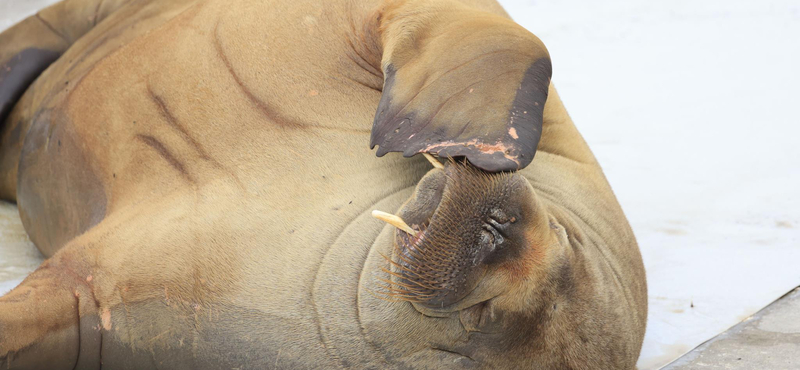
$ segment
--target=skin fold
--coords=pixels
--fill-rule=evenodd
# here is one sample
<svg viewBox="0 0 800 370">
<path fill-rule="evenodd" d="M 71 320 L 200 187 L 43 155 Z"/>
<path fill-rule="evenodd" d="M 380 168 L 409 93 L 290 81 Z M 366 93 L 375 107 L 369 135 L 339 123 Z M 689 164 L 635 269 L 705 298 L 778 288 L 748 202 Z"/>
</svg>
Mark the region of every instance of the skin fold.
<svg viewBox="0 0 800 370">
<path fill-rule="evenodd" d="M 541 41 L 513 22 L 497 3 L 487 0 L 411 0 L 319 1 L 67 0 L 40 11 L 0 35 L 0 197 L 17 202 L 26 232 L 48 259 L 18 287 L 0 298 L 0 367 L 14 369 L 290 369 L 383 368 L 633 369 L 641 348 L 647 313 L 645 273 L 634 235 L 598 163 L 570 119 L 551 81 L 549 56 Z M 416 231 L 414 236 L 370 217 L 374 208 L 399 215 Z M 420 152 L 451 158 L 433 169 Z"/>
</svg>

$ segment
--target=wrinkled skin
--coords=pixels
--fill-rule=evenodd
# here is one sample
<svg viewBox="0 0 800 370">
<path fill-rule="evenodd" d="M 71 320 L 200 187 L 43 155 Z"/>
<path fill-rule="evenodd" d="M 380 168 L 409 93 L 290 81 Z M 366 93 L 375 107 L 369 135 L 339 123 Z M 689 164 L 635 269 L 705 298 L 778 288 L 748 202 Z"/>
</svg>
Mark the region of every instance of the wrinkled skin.
<svg viewBox="0 0 800 370">
<path fill-rule="evenodd" d="M 369 1 L 317 1 L 66 0 L 0 34 L 0 116 L 3 120 L 0 150 L 0 197 L 17 202 L 26 231 L 48 260 L 15 289 L 0 299 L 0 367 L 16 369 L 145 369 L 384 368 L 633 369 L 641 347 L 647 312 L 645 275 L 635 238 L 596 160 L 571 121 L 550 81 L 549 56 L 540 41 L 511 20 L 493 0 Z M 397 213 L 418 231 L 415 237 L 369 217 L 373 208 Z M 377 145 L 379 154 L 429 152 L 458 158 L 434 169 L 418 154 L 376 156 L 369 144 Z"/>
</svg>

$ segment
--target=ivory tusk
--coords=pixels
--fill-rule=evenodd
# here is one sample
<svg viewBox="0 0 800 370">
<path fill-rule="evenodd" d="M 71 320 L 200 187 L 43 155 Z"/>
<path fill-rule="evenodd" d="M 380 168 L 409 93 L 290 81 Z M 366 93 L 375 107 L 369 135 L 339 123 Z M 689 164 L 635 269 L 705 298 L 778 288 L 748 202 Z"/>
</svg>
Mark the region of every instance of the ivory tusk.
<svg viewBox="0 0 800 370">
<path fill-rule="evenodd" d="M 437 160 L 434 156 L 428 153 L 422 153 L 423 155 L 435 168 L 442 169 L 444 168 L 443 164 Z"/>
<path fill-rule="evenodd" d="M 413 236 L 417 236 L 417 231 L 411 228 L 406 222 L 402 220 L 399 216 L 377 210 L 372 210 L 372 216 L 393 226 Z"/>
</svg>

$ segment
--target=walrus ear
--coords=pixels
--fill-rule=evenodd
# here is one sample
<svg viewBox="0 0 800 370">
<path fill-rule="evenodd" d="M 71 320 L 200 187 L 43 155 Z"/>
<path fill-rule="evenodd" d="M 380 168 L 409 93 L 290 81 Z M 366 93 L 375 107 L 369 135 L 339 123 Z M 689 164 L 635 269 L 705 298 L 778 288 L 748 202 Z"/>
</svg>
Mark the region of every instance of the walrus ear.
<svg viewBox="0 0 800 370">
<path fill-rule="evenodd" d="M 384 8 L 381 16 L 382 66 L 384 74 L 384 87 L 371 132 L 371 149 L 378 145 L 377 155 L 382 156 L 389 152 L 402 152 L 407 157 L 424 152 L 435 154 L 441 157 L 466 157 L 473 165 L 490 172 L 520 170 L 532 161 L 541 135 L 544 107 L 551 78 L 551 65 L 547 50 L 538 38 L 509 19 L 470 8 L 457 1 L 406 1 L 397 6 Z"/>
</svg>

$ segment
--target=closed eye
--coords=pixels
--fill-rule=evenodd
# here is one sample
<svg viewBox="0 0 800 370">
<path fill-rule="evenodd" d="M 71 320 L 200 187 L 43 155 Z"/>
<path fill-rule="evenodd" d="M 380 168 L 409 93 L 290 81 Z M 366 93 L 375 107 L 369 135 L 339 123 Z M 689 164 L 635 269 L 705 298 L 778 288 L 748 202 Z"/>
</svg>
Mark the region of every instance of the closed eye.
<svg viewBox="0 0 800 370">
<path fill-rule="evenodd" d="M 506 235 L 503 232 L 504 226 L 500 224 L 496 221 L 491 219 L 482 226 L 484 233 L 488 233 L 491 237 L 490 241 L 494 248 L 495 249 L 501 245 L 502 245 L 505 240 Z"/>
<path fill-rule="evenodd" d="M 503 236 L 507 236 L 505 232 L 510 223 L 511 222 L 505 221 L 506 222 L 499 221 L 495 218 L 494 217 L 490 217 L 486 224 L 483 225 L 486 226 L 490 227 L 496 231 L 498 233 Z"/>
</svg>

